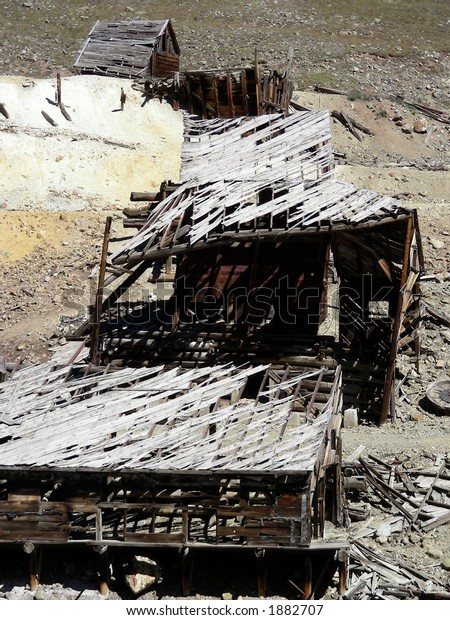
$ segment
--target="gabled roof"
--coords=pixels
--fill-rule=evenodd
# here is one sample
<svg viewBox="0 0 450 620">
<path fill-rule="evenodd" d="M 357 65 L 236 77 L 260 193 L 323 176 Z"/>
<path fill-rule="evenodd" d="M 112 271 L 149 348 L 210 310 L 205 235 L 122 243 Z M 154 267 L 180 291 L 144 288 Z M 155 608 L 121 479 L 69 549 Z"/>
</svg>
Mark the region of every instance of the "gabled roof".
<svg viewBox="0 0 450 620">
<path fill-rule="evenodd" d="M 117 22 L 97 21 L 89 34 L 88 38 L 75 63 L 75 68 L 83 72 L 122 77 L 136 77 L 142 74 L 148 67 L 153 48 L 166 29 L 169 30 L 176 53 L 179 54 L 179 48 L 170 20 L 154 20 L 150 21 L 121 21 Z"/>
<path fill-rule="evenodd" d="M 286 240 L 299 234 L 353 228 L 407 215 L 407 211 L 398 205 L 393 198 L 358 188 L 335 178 L 328 112 L 298 112 L 286 117 L 281 114 L 224 120 L 198 121 L 187 118 L 182 167 L 184 183 L 150 213 L 147 223 L 129 243 L 110 258 L 112 263 L 133 265 L 148 258 L 180 253 L 211 244 L 229 243 L 238 240 L 261 239 Z"/>
</svg>

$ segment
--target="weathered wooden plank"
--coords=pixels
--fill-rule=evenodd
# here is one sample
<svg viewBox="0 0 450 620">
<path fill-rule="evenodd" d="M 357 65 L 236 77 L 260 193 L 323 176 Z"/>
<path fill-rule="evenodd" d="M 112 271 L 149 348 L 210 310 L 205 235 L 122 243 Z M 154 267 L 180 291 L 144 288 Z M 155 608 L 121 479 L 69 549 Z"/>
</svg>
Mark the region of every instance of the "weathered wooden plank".
<svg viewBox="0 0 450 620">
<path fill-rule="evenodd" d="M 137 544 L 144 543 L 184 543 L 184 538 L 183 533 L 164 533 L 166 534 L 158 533 L 133 533 L 125 532 L 124 535 L 124 542 Z"/>
</svg>

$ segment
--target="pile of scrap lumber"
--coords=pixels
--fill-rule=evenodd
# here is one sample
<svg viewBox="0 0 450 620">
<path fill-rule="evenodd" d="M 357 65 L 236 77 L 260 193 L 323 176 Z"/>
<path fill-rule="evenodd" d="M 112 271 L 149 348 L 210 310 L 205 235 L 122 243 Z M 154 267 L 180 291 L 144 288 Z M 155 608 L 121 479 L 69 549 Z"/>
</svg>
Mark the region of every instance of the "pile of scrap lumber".
<svg viewBox="0 0 450 620">
<path fill-rule="evenodd" d="M 450 522 L 450 468 L 445 460 L 431 468 L 423 469 L 407 469 L 400 463 L 386 463 L 372 456 L 370 460 L 360 459 L 365 471 L 366 479 L 371 488 L 380 496 L 383 501 L 388 503 L 394 511 L 403 515 L 406 519 L 411 529 L 427 532 L 439 526 Z"/>
<path fill-rule="evenodd" d="M 381 544 L 383 536 L 387 540 L 402 540 L 409 535 L 420 540 L 420 535 L 450 521 L 450 479 L 448 463 L 438 456 L 432 466 L 423 468 L 409 466 L 399 457 L 386 462 L 375 456 L 359 457 L 365 446 L 360 446 L 344 468 L 345 475 L 344 486 L 348 491 L 347 513 L 352 522 L 349 528 L 349 538 L 350 542 L 348 562 L 349 581 L 346 585 L 345 599 L 362 600 L 450 599 L 450 592 L 443 572 L 439 577 L 439 570 L 434 570 L 427 564 L 423 569 L 415 564 L 406 562 L 398 554 L 380 552 L 373 541 L 374 536 Z M 380 517 L 371 513 L 375 503 L 367 494 L 368 490 L 375 492 L 391 514 Z M 364 503 L 352 504 L 351 500 L 355 492 L 364 492 Z"/>
<path fill-rule="evenodd" d="M 353 542 L 350 548 L 350 582 L 344 598 L 354 600 L 396 600 L 416 598 L 423 599 L 439 599 L 450 598 L 450 593 L 443 592 L 441 587 L 427 575 L 412 566 L 402 564 L 374 551 L 360 542 Z"/>
</svg>

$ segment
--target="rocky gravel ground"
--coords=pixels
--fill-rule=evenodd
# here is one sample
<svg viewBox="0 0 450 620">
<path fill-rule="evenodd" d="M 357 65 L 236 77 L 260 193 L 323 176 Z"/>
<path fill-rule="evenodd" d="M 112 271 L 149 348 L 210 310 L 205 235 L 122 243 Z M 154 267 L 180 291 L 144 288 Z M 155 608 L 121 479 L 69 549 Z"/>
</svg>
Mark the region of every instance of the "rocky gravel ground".
<svg viewBox="0 0 450 620">
<path fill-rule="evenodd" d="M 447 3 L 436 0 L 429 0 L 425 3 L 418 0 L 374 0 L 370 3 L 351 0 L 345 2 L 273 0 L 231 0 L 225 6 L 216 0 L 170 0 L 162 4 L 153 0 L 100 0 L 94 4 L 79 0 L 55 2 L 51 0 L 1 0 L 0 5 L 0 73 L 47 76 L 61 69 L 70 71 L 75 57 L 96 19 L 172 19 L 182 51 L 182 69 L 219 66 L 238 66 L 253 62 L 256 46 L 262 61 L 283 68 L 288 48 L 293 46 L 295 53 L 294 76 L 300 88 L 316 84 L 352 89 L 354 96 L 380 96 L 388 98 L 399 93 L 435 103 L 435 107 L 450 101 L 448 24 L 450 15 Z"/>
</svg>

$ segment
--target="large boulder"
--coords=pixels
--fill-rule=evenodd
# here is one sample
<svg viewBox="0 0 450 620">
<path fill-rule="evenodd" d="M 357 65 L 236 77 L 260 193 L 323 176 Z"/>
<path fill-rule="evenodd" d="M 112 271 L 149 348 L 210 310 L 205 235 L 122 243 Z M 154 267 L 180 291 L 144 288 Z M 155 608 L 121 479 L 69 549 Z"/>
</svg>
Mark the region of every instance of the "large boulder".
<svg viewBox="0 0 450 620">
<path fill-rule="evenodd" d="M 143 594 L 162 580 L 160 566 L 152 559 L 146 556 L 136 555 L 124 567 L 124 574 L 125 582 L 134 595 L 139 596 Z"/>
</svg>

